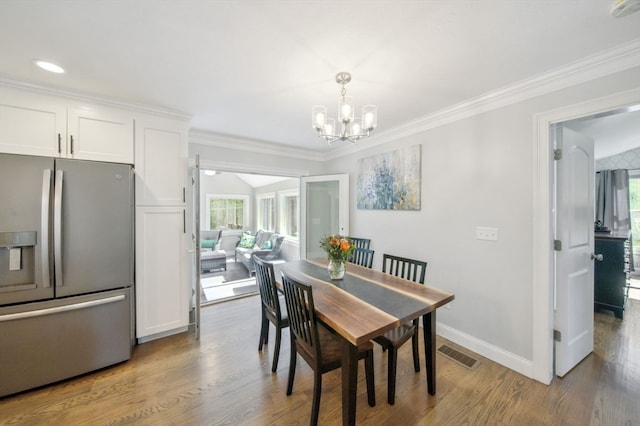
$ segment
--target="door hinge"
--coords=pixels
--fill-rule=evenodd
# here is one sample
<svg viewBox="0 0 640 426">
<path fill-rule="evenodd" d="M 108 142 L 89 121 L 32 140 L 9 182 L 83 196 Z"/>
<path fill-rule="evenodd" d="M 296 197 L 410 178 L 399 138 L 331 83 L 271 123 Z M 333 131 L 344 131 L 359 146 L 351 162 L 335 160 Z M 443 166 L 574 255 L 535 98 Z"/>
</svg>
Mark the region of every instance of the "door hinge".
<svg viewBox="0 0 640 426">
<path fill-rule="evenodd" d="M 561 160 L 562 158 L 562 149 L 555 149 L 554 152 L 554 160 Z"/>
<path fill-rule="evenodd" d="M 562 244 L 560 240 L 554 240 L 553 244 L 554 250 L 555 251 L 561 251 L 562 249 Z"/>
<path fill-rule="evenodd" d="M 554 329 L 553 332 L 553 340 L 557 342 L 561 342 L 561 332 L 557 330 Z"/>
</svg>

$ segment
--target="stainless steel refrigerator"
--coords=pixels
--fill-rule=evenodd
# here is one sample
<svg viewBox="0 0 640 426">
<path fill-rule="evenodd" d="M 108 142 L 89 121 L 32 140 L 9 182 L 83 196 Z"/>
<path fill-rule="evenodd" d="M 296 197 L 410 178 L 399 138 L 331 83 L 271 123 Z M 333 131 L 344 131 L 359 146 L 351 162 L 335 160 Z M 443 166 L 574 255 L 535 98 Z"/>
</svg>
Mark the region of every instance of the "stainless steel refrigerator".
<svg viewBox="0 0 640 426">
<path fill-rule="evenodd" d="M 64 379 L 130 359 L 134 339 L 133 310 L 134 256 L 134 208 L 133 170 L 130 165 L 5 154 L 0 154 L 0 397 Z"/>
</svg>

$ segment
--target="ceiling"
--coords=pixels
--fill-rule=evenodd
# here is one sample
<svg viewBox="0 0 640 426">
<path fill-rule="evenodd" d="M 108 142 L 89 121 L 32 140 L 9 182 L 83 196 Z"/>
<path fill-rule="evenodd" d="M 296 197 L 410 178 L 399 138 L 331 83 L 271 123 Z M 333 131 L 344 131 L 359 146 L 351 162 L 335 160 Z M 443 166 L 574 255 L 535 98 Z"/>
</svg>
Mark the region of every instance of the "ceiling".
<svg viewBox="0 0 640 426">
<path fill-rule="evenodd" d="M 238 177 L 251 186 L 255 188 L 277 183 L 292 179 L 291 177 L 273 176 L 253 174 L 233 173 Z"/>
<path fill-rule="evenodd" d="M 180 112 L 192 117 L 191 128 L 256 141 L 265 141 L 319 151 L 328 149 L 311 128 L 311 106 L 324 103 L 335 116 L 340 86 L 335 81 L 336 72 L 349 71 L 354 79 L 346 88 L 357 105 L 374 104 L 378 105 L 378 132 L 393 130 L 456 104 L 558 68 L 640 38 L 640 12 L 614 20 L 608 13 L 612 1 L 596 0 L 392 0 L 366 1 L 212 0 L 170 1 L 144 0 L 0 0 L 0 78 L 14 80 Z M 33 59 L 50 60 L 66 68 L 66 74 L 50 74 L 34 66 Z"/>
</svg>

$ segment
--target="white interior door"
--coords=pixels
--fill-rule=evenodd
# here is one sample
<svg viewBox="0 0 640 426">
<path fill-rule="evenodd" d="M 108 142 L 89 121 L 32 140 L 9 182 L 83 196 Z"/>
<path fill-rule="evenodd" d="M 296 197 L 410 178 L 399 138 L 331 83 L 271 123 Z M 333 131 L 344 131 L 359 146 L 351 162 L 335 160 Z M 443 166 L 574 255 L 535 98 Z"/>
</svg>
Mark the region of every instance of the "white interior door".
<svg viewBox="0 0 640 426">
<path fill-rule="evenodd" d="M 562 377 L 589 354 L 593 351 L 594 291 L 594 267 L 592 257 L 594 246 L 593 226 L 595 218 L 595 180 L 594 141 L 560 125 L 555 125 L 551 128 L 554 133 L 556 148 L 562 150 L 561 159 L 556 162 L 556 240 L 561 241 L 561 248 L 555 252 L 555 298 L 554 329 L 559 332 L 555 344 L 555 374 Z"/>
<path fill-rule="evenodd" d="M 301 178 L 301 216 L 300 220 L 301 224 L 301 259 L 325 256 L 325 254 L 319 245 L 319 240 L 325 236 L 334 234 L 349 235 L 349 174 L 337 174 L 335 175 L 313 176 Z"/>
</svg>

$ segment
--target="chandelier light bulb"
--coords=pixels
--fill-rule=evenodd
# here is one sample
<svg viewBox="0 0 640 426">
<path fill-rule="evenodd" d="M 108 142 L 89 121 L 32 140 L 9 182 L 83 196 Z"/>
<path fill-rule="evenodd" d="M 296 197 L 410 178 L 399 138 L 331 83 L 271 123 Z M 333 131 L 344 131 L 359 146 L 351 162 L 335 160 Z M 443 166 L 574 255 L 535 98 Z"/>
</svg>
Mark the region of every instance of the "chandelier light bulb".
<svg viewBox="0 0 640 426">
<path fill-rule="evenodd" d="M 329 119 L 328 119 L 326 125 L 325 123 L 324 132 L 327 135 L 332 135 L 334 131 L 335 125 L 335 120 L 331 118 Z"/>
<path fill-rule="evenodd" d="M 346 104 L 342 106 L 342 114 L 343 118 L 348 118 L 351 114 L 351 106 L 347 104 Z"/>
<path fill-rule="evenodd" d="M 377 107 L 374 105 L 367 105 L 362 108 L 362 114 L 364 122 L 364 130 L 368 131 L 368 132 L 376 128 L 377 124 Z"/>
<path fill-rule="evenodd" d="M 362 116 L 357 118 L 354 116 L 355 110 L 354 103 L 352 97 L 346 95 L 346 84 L 351 81 L 351 74 L 344 72 L 336 74 L 336 82 L 342 86 L 338 108 L 338 120 L 341 124 L 341 130 L 336 125 L 336 120 L 332 118 L 328 118 L 326 107 L 320 105 L 312 107 L 312 127 L 317 131 L 317 135 L 325 139 L 329 145 L 338 140 L 347 140 L 353 143 L 362 138 L 370 136 L 370 132 L 377 127 L 377 107 L 374 105 L 367 105 L 362 108 Z"/>
<path fill-rule="evenodd" d="M 360 123 L 360 119 L 354 119 L 352 123 L 351 124 L 351 130 L 350 134 L 353 135 L 358 135 L 362 133 L 362 129 Z"/>
</svg>

